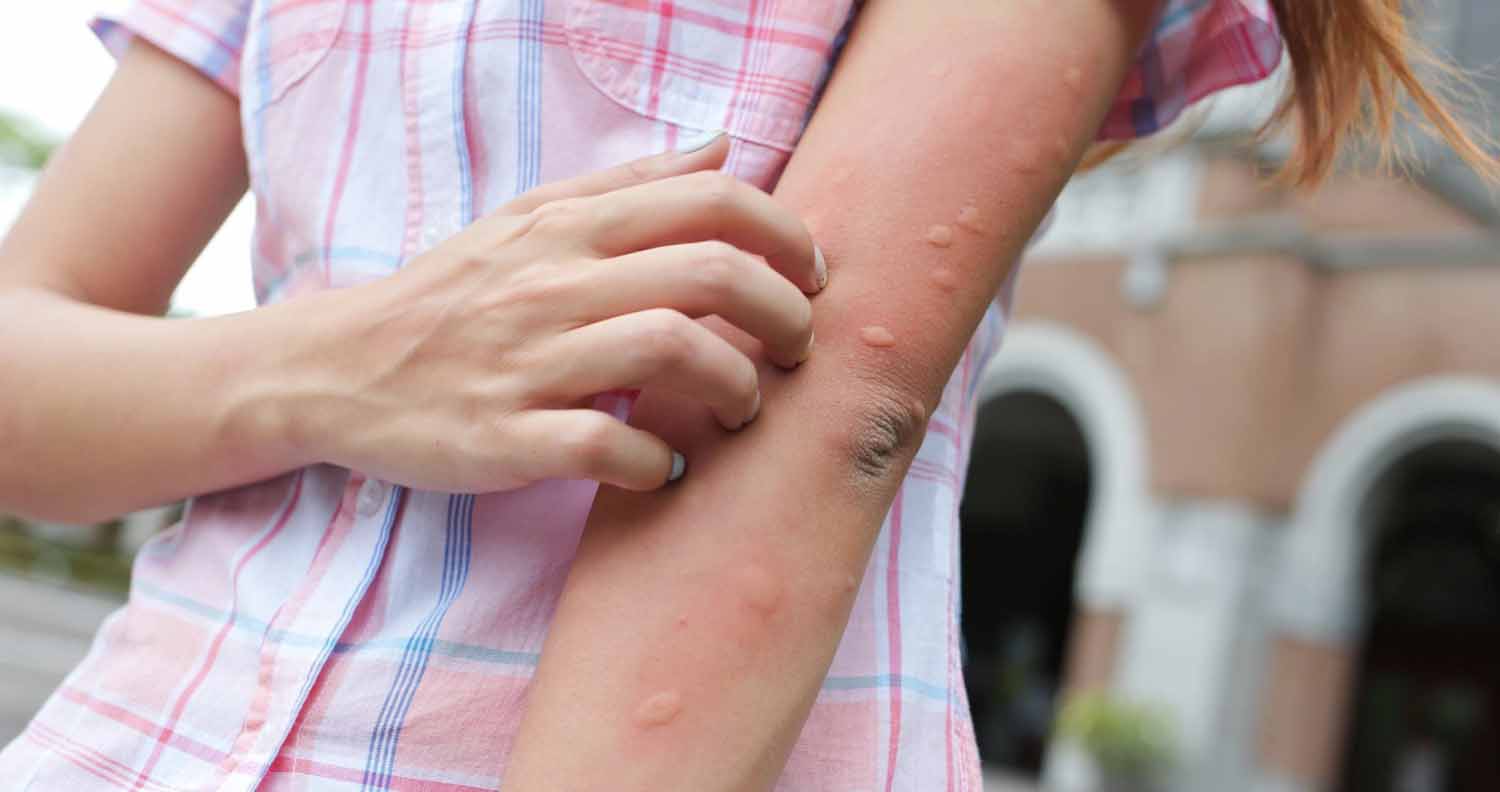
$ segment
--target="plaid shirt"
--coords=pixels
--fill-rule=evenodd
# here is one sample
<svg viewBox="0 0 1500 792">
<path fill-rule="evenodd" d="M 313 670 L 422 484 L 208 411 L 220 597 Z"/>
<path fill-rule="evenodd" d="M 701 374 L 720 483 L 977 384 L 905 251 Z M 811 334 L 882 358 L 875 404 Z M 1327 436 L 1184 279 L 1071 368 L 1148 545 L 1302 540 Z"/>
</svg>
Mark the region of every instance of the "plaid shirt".
<svg viewBox="0 0 1500 792">
<path fill-rule="evenodd" d="M 196 498 L 182 523 L 150 542 L 137 558 L 129 603 L 104 624 L 90 653 L 17 740 L 0 753 L 0 788 L 7 790 L 494 790 L 500 785 L 528 684 L 595 489 L 589 482 L 552 481 L 511 493 L 475 496 L 408 490 L 347 469 L 318 465 L 257 484 Z M 255 289 L 261 302 L 378 278 L 516 194 L 535 186 L 673 147 L 682 136 L 722 127 L 735 138 L 727 169 L 761 188 L 772 188 L 803 128 L 854 8 L 849 0 L 136 0 L 121 18 L 99 20 L 96 31 L 116 51 L 135 34 L 178 56 L 239 97 L 258 220 L 252 259 Z M 781 781 L 782 790 L 979 790 L 979 765 L 962 680 L 957 613 L 958 507 L 972 434 L 978 372 L 1001 338 L 1002 305 L 991 309 L 949 384 L 925 442 L 884 526 L 837 657 Z M 1265 77 L 1280 57 L 1279 36 L 1265 0 L 1172 0 L 1102 133 L 1119 138 L 1150 133 L 1209 91 Z"/>
</svg>

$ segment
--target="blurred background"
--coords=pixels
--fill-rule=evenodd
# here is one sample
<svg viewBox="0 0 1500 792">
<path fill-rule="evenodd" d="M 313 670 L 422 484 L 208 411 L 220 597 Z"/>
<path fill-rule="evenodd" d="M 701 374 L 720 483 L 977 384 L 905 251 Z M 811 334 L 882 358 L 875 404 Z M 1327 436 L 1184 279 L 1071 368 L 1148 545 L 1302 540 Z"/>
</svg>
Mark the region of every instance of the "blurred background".
<svg viewBox="0 0 1500 792">
<path fill-rule="evenodd" d="M 969 695 L 993 791 L 1493 792 L 1500 789 L 1500 201 L 1447 152 L 1414 133 L 1410 176 L 1372 177 L 1357 159 L 1316 193 L 1291 192 L 1266 178 L 1288 154 L 1285 141 L 1253 139 L 1279 94 L 1278 79 L 1219 97 L 1159 141 L 1075 180 L 1059 203 L 1059 221 L 1028 257 L 1006 346 L 988 372 L 963 514 L 963 610 Z M 124 599 L 133 550 L 180 513 L 173 506 L 90 527 L 25 524 L 0 514 L 0 742 L 8 741 L 85 650 L 96 624 Z M 78 124 L 111 72 L 111 62 L 83 28 L 89 4 L 0 4 L 0 231 L 15 217 L 49 151 Z M 1420 23 L 1430 44 L 1473 71 L 1482 98 L 1500 108 L 1500 84 L 1487 73 L 1500 58 L 1500 6 L 1479 0 L 1431 5 Z M 242 205 L 175 296 L 174 313 L 206 316 L 252 305 L 246 256 L 252 211 Z"/>
</svg>

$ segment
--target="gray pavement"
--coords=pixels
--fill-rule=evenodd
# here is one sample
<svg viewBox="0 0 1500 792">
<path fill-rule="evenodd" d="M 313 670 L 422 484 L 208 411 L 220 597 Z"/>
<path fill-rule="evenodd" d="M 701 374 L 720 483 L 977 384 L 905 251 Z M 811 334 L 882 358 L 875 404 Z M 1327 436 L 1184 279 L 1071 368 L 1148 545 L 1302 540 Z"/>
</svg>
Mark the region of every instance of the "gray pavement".
<svg viewBox="0 0 1500 792">
<path fill-rule="evenodd" d="M 94 633 L 104 618 L 119 605 L 118 601 L 63 588 L 53 584 L 0 574 L 0 746 L 17 735 L 46 697 L 84 656 Z"/>
</svg>

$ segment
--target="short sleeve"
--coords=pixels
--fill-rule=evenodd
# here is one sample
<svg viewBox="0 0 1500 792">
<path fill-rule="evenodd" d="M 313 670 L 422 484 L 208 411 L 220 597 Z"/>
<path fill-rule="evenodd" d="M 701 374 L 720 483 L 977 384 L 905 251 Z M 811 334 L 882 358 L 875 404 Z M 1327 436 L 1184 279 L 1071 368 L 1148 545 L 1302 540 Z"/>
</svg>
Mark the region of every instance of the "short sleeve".
<svg viewBox="0 0 1500 792">
<path fill-rule="evenodd" d="M 234 96 L 239 96 L 240 64 L 252 0 L 131 0 L 122 13 L 96 16 L 89 25 L 113 56 L 120 56 L 133 38 L 138 37 L 173 55 L 198 70 Z"/>
<path fill-rule="evenodd" d="M 1099 133 L 1102 140 L 1119 140 L 1149 136 L 1170 124 L 1190 105 L 1220 90 L 1261 80 L 1273 73 L 1282 58 L 1283 45 L 1278 23 L 1268 0 L 1168 0 L 1153 32 L 1140 53 Z"/>
</svg>

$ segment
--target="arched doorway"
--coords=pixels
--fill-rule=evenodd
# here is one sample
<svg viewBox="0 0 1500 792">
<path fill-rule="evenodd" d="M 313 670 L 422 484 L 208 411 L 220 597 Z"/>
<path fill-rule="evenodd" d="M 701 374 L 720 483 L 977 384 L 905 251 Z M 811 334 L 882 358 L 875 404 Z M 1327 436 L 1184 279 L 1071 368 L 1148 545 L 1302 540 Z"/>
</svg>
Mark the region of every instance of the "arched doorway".
<svg viewBox="0 0 1500 792">
<path fill-rule="evenodd" d="M 1496 484 L 1488 476 L 1490 453 L 1500 453 L 1500 383 L 1488 378 L 1455 376 L 1416 380 L 1389 390 L 1349 417 L 1328 440 L 1309 469 L 1276 559 L 1276 571 L 1269 592 L 1272 631 L 1259 733 L 1259 771 L 1266 788 L 1322 791 L 1351 788 L 1349 775 L 1370 772 L 1351 767 L 1372 750 L 1399 751 L 1403 736 L 1387 737 L 1382 750 L 1362 723 L 1379 717 L 1373 707 L 1384 706 L 1378 690 L 1369 704 L 1371 684 L 1395 640 L 1382 625 L 1380 582 L 1402 568 L 1415 539 L 1434 535 L 1408 526 L 1436 518 L 1431 495 L 1422 508 L 1422 495 L 1453 485 L 1455 467 L 1472 468 L 1490 484 L 1466 485 L 1471 493 Z M 1401 591 L 1385 595 L 1384 603 L 1409 613 Z M 1367 792 L 1386 792 L 1394 779 L 1373 779 Z M 1446 577 L 1428 591 L 1451 589 Z"/>
<path fill-rule="evenodd" d="M 1075 593 L 1075 573 L 1087 523 L 1093 478 L 1089 447 L 1078 419 L 1058 400 L 1037 390 L 1015 390 L 994 397 L 980 407 L 962 510 L 962 597 L 966 680 L 980 751 L 987 765 L 1034 777 L 1040 775 L 1063 678 Z"/>
<path fill-rule="evenodd" d="M 1480 792 L 1500 789 L 1500 450 L 1483 443 L 1456 439 L 1433 441 L 1400 457 L 1373 483 L 1359 516 L 1368 542 L 1363 577 L 1365 626 L 1361 640 L 1341 782 L 1344 792 Z"/>
</svg>

